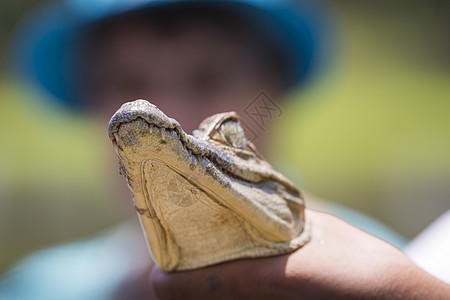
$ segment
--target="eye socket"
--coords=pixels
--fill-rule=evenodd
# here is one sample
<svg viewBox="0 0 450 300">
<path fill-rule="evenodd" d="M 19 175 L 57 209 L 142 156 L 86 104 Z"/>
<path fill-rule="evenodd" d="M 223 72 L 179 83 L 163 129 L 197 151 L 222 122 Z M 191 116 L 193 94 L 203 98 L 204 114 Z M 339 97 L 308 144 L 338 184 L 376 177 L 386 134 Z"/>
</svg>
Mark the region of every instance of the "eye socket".
<svg viewBox="0 0 450 300">
<path fill-rule="evenodd" d="M 245 134 L 243 129 L 241 125 L 238 123 L 234 121 L 229 120 L 222 123 L 218 130 L 223 139 L 227 142 L 233 147 L 242 149 L 244 148 L 244 144 Z"/>
</svg>

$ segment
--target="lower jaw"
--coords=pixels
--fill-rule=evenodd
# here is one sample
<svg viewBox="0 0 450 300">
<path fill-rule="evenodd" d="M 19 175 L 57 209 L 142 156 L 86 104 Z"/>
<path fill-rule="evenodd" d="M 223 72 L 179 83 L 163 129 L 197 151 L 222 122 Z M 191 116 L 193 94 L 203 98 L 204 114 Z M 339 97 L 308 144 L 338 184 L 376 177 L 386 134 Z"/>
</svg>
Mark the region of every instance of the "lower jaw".
<svg viewBox="0 0 450 300">
<path fill-rule="evenodd" d="M 263 257 L 288 253 L 298 248 L 300 244 L 293 242 L 274 243 L 263 238 L 256 228 L 252 226 L 241 217 L 219 203 L 219 196 L 202 184 L 198 178 L 192 177 L 158 159 L 149 159 L 143 165 L 143 182 L 146 204 L 152 207 L 155 215 L 151 220 L 156 223 L 146 227 L 145 225 L 149 218 L 140 214 L 144 228 L 147 232 L 147 236 L 155 236 L 154 225 L 160 226 L 164 236 L 157 243 L 149 244 L 154 257 L 160 257 L 158 263 L 163 270 L 168 271 L 193 269 L 240 258 Z"/>
</svg>

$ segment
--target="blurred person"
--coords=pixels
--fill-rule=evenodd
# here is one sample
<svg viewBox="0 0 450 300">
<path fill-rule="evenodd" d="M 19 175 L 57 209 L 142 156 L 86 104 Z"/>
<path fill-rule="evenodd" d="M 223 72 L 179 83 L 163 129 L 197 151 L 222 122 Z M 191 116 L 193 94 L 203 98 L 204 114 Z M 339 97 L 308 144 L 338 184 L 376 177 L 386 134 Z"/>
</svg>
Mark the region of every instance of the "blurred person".
<svg viewBox="0 0 450 300">
<path fill-rule="evenodd" d="M 15 69 L 20 75 L 53 95 L 53 100 L 69 109 L 90 114 L 106 127 L 109 118 L 122 103 L 140 98 L 148 99 L 159 107 L 169 116 L 177 119 L 186 131 L 191 131 L 206 117 L 214 113 L 235 110 L 248 122 L 244 108 L 260 90 L 264 90 L 276 100 L 291 88 L 309 78 L 317 66 L 321 51 L 319 38 L 320 18 L 311 6 L 287 1 L 129 1 L 68 1 L 56 6 L 49 6 L 29 19 L 15 43 Z M 166 274 L 152 264 L 140 229 L 133 223 L 123 225 L 93 239 L 44 250 L 25 259 L 4 276 L 0 284 L 0 299 L 123 299 L 156 298 L 155 292 L 161 298 L 274 298 L 303 296 L 307 298 L 339 297 L 348 299 L 366 297 L 388 298 L 393 295 L 403 298 L 437 298 L 449 288 L 417 267 L 399 250 L 334 216 L 309 210 L 313 229 L 313 241 L 292 254 L 269 258 L 237 261 L 190 272 Z M 322 203 L 323 207 L 356 225 L 400 247 L 404 245 L 404 241 L 388 228 L 365 216 L 331 203 Z M 264 146 L 262 135 L 257 142 Z M 216 284 L 211 289 L 211 279 Z"/>
</svg>

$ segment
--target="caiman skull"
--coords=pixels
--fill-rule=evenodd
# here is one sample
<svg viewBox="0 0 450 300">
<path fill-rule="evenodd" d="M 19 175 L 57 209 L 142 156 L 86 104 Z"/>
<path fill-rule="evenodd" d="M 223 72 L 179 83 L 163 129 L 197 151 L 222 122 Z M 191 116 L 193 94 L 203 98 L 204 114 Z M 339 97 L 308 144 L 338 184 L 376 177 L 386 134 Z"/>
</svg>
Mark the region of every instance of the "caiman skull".
<svg viewBox="0 0 450 300">
<path fill-rule="evenodd" d="M 134 199 L 134 205 L 138 213 L 154 261 L 165 271 L 192 269 L 239 258 L 271 256 L 291 252 L 306 243 L 309 237 L 304 214 L 304 203 L 299 192 L 289 180 L 275 170 L 260 156 L 251 142 L 246 139 L 238 117 L 234 112 L 217 114 L 205 119 L 192 136 L 184 132 L 177 121 L 168 117 L 154 105 L 144 100 L 138 100 L 124 104 L 113 116 L 107 131 L 118 154 L 120 171 L 125 177 Z"/>
</svg>

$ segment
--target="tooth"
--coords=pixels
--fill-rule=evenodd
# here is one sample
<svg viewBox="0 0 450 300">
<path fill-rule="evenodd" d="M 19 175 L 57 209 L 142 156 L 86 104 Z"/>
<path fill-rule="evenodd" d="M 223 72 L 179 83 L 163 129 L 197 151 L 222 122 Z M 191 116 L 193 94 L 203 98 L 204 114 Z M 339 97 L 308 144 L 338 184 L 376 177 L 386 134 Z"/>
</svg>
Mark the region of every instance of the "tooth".
<svg viewBox="0 0 450 300">
<path fill-rule="evenodd" d="M 195 162 L 196 161 L 192 159 L 191 162 L 190 166 L 189 164 L 189 169 L 192 170 L 194 170 L 196 166 Z"/>
<path fill-rule="evenodd" d="M 119 140 L 118 137 L 118 136 L 117 132 L 114 132 L 113 134 L 117 142 Z"/>
<path fill-rule="evenodd" d="M 173 137 L 178 138 L 178 134 L 174 129 L 172 133 Z"/>
<path fill-rule="evenodd" d="M 188 149 L 188 152 L 191 157 L 192 155 L 192 150 L 190 149 Z"/>
<path fill-rule="evenodd" d="M 206 166 L 207 166 L 209 162 L 207 158 L 203 158 L 201 162 L 202 168 L 206 168 Z"/>
<path fill-rule="evenodd" d="M 149 132 L 152 133 L 153 129 L 154 124 L 153 126 L 153 124 L 149 124 Z"/>
<path fill-rule="evenodd" d="M 193 163 L 195 166 L 196 160 L 197 162 L 196 156 L 192 155 L 191 156 L 192 165 Z"/>
<path fill-rule="evenodd" d="M 186 147 L 186 142 L 184 141 L 182 141 L 182 144 L 185 149 Z"/>
<path fill-rule="evenodd" d="M 166 132 L 164 127 L 162 127 L 160 128 L 161 134 L 162 141 L 163 140 L 165 140 Z"/>
</svg>

